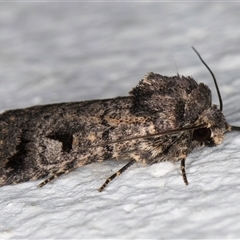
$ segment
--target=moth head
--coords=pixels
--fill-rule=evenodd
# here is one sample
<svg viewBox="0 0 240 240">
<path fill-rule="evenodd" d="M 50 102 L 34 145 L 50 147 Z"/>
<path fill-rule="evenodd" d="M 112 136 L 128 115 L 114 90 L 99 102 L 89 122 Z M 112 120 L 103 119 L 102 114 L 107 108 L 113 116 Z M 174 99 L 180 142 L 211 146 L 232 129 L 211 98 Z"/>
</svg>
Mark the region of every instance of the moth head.
<svg viewBox="0 0 240 240">
<path fill-rule="evenodd" d="M 212 107 L 204 111 L 199 117 L 196 123 L 196 125 L 203 126 L 194 130 L 192 136 L 193 140 L 198 141 L 201 145 L 205 145 L 210 147 L 215 146 L 221 143 L 224 138 L 224 134 L 228 131 L 229 131 L 229 127 L 221 110 L 216 107 L 216 105 L 213 105 Z"/>
<path fill-rule="evenodd" d="M 195 129 L 193 133 L 193 138 L 198 141 L 200 142 L 204 142 L 206 146 L 207 145 L 210 146 L 212 142 L 215 146 L 216 145 L 221 143 L 224 137 L 224 133 L 226 132 L 235 131 L 240 131 L 240 127 L 238 126 L 229 125 L 226 121 L 224 116 L 222 112 L 223 108 L 223 105 L 221 96 L 216 79 L 213 73 L 197 51 L 194 47 L 192 47 L 195 52 L 198 56 L 201 61 L 206 67 L 209 71 L 212 76 L 215 85 L 219 100 L 219 108 L 218 110 L 214 104 L 211 109 L 212 109 L 213 113 L 215 113 L 212 117 L 207 112 L 205 117 L 203 116 L 202 115 L 202 120 L 207 119 L 210 121 L 202 121 L 207 124 L 206 127 L 202 128 Z"/>
</svg>

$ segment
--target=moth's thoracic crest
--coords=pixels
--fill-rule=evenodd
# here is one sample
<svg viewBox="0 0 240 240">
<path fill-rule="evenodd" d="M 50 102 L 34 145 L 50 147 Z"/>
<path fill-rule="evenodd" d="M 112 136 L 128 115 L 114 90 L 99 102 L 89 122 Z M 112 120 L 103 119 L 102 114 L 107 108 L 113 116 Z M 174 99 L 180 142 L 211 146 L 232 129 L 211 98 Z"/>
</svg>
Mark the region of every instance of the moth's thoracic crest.
<svg viewBox="0 0 240 240">
<path fill-rule="evenodd" d="M 196 147 L 205 146 L 211 147 L 221 143 L 226 132 L 240 128 L 228 125 L 222 112 L 222 105 L 220 99 L 220 110 L 212 102 L 211 91 L 205 84 L 196 82 L 193 78 L 178 75 L 169 77 L 153 73 L 148 73 L 131 92 L 129 96 L 109 99 L 47 105 L 7 111 L 0 115 L 0 186 L 19 183 L 46 177 L 45 181 L 40 184 L 40 187 L 63 174 L 90 163 L 99 162 L 109 159 L 121 159 L 129 161 L 125 166 L 107 180 L 98 191 L 102 191 L 110 181 L 136 162 L 151 164 L 163 161 L 180 162 L 184 182 L 188 185 L 185 169 L 185 160 L 190 152 Z"/>
</svg>

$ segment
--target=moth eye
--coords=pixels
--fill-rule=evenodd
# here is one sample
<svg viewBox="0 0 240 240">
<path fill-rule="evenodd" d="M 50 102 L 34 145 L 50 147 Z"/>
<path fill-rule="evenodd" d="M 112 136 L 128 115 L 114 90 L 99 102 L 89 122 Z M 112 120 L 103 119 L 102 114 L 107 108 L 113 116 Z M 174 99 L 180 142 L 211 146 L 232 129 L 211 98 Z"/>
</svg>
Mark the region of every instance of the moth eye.
<svg viewBox="0 0 240 240">
<path fill-rule="evenodd" d="M 208 128 L 202 128 L 194 130 L 193 135 L 193 139 L 199 142 L 205 142 L 210 139 L 211 135 L 211 130 Z"/>
</svg>

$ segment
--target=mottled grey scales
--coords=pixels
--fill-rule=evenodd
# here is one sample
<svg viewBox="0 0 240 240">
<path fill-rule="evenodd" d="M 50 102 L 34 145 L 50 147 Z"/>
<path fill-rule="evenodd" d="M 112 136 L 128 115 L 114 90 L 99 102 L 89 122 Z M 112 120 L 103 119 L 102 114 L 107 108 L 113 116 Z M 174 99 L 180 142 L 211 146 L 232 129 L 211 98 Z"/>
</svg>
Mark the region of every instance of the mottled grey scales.
<svg viewBox="0 0 240 240">
<path fill-rule="evenodd" d="M 10 110 L 0 114 L 0 186 L 19 183 L 44 178 L 48 179 L 42 185 L 63 174 L 85 165 L 110 159 L 122 159 L 147 164 L 151 164 L 166 161 L 174 162 L 181 161 L 183 175 L 185 175 L 184 162 L 187 156 L 196 146 L 214 146 L 221 143 L 226 132 L 231 130 L 231 126 L 227 124 L 222 112 L 212 103 L 211 92 L 205 84 L 196 82 L 192 77 L 176 76 L 168 77 L 153 73 L 149 73 L 139 83 L 136 87 L 131 90 L 129 96 L 109 99 L 54 104 L 32 107 L 24 109 Z M 180 130 L 177 132 L 170 132 L 173 130 Z"/>
</svg>

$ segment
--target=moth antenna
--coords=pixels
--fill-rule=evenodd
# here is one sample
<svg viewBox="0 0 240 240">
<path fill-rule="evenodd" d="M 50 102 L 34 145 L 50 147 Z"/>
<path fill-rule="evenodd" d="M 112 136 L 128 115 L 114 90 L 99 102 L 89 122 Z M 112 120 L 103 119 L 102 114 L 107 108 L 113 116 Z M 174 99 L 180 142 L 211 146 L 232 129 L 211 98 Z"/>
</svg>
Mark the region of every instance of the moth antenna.
<svg viewBox="0 0 240 240">
<path fill-rule="evenodd" d="M 209 71 L 211 75 L 213 78 L 217 92 L 219 100 L 219 105 L 221 112 L 223 109 L 223 105 L 221 96 L 217 82 L 215 77 L 213 73 L 209 67 L 202 58 L 200 54 L 198 52 L 193 46 L 192 48 L 198 56 L 201 61 Z"/>
<path fill-rule="evenodd" d="M 179 74 L 177 65 L 175 60 L 174 59 L 174 64 L 177 77 L 178 76 L 181 76 Z"/>
<path fill-rule="evenodd" d="M 221 96 L 217 82 L 215 77 L 213 73 L 209 67 L 202 58 L 196 49 L 192 46 L 192 48 L 198 56 L 203 64 L 204 64 L 209 71 L 213 78 L 217 92 L 219 100 L 220 108 L 221 112 L 223 109 L 223 105 Z M 239 126 L 235 126 L 229 125 L 230 129 L 228 130 L 233 131 L 240 131 L 240 127 Z"/>
<path fill-rule="evenodd" d="M 87 148 L 100 147 L 105 146 L 111 144 L 119 143 L 127 141 L 131 141 L 132 140 L 148 138 L 153 137 L 168 135 L 174 134 L 178 133 L 183 132 L 194 130 L 202 128 L 206 128 L 206 125 L 202 124 L 197 126 L 184 128 L 180 129 L 175 129 L 164 132 L 152 134 L 142 136 L 132 137 L 120 140 L 109 142 L 101 144 L 96 145 L 92 145 L 88 147 L 84 147 Z"/>
<path fill-rule="evenodd" d="M 234 126 L 230 125 L 230 131 L 240 131 L 240 127 L 238 126 Z"/>
</svg>

